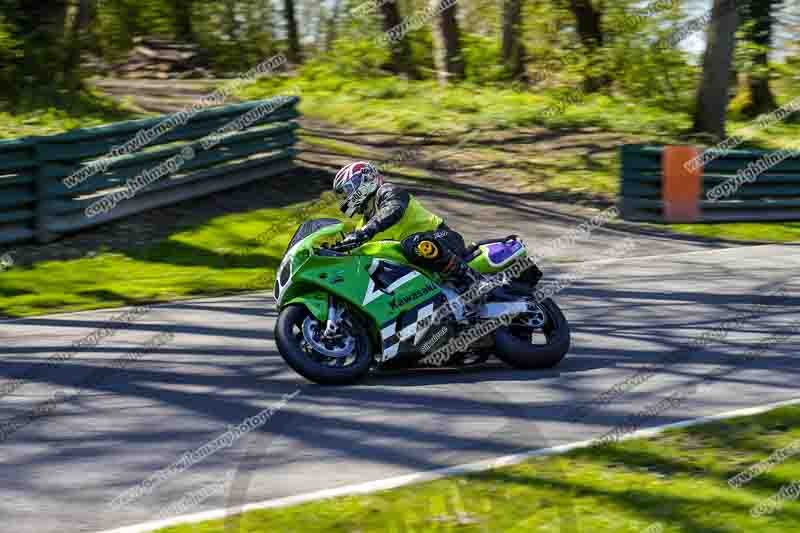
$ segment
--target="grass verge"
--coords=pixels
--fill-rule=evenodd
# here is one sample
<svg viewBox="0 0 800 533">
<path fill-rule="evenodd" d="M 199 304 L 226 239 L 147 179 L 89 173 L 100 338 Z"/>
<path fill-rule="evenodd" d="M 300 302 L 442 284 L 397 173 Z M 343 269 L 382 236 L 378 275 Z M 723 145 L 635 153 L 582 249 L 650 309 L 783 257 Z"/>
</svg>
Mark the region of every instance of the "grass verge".
<svg viewBox="0 0 800 533">
<path fill-rule="evenodd" d="M 676 232 L 703 237 L 749 241 L 794 242 L 800 241 L 800 223 L 740 223 L 718 224 L 685 224 L 669 226 Z"/>
<path fill-rule="evenodd" d="M 329 217 L 342 218 L 330 195 L 326 194 L 318 201 L 279 208 L 271 208 L 218 217 L 205 224 L 179 232 L 160 242 L 138 249 L 101 252 L 96 257 L 65 261 L 40 262 L 25 268 L 15 268 L 0 273 L 0 314 L 17 317 L 173 300 L 200 295 L 221 295 L 247 291 L 270 289 L 289 240 L 299 224 L 310 218 Z"/>
<path fill-rule="evenodd" d="M 787 500 L 781 510 L 767 516 L 753 517 L 749 511 L 785 486 L 800 480 L 800 464 L 790 460 L 777 465 L 738 489 L 730 488 L 728 479 L 770 456 L 772 452 L 800 439 L 800 407 L 786 407 L 758 416 L 734 419 L 667 432 L 657 437 L 577 450 L 560 456 L 540 457 L 516 466 L 410 486 L 365 496 L 336 498 L 287 508 L 248 512 L 241 516 L 238 529 L 241 533 L 404 532 L 482 532 L 500 533 L 529 531 L 558 533 L 564 531 L 602 533 L 732 533 L 737 532 L 782 533 L 797 531 L 800 524 L 800 502 Z M 225 521 L 218 521 L 167 528 L 158 533 L 224 533 Z"/>
<path fill-rule="evenodd" d="M 31 91 L 13 112 L 0 110 L 0 139 L 10 139 L 34 135 L 50 135 L 73 129 L 89 127 L 127 120 L 142 119 L 142 115 L 93 90 L 85 89 L 73 92 L 67 92 L 63 90 L 47 89 L 36 91 Z"/>
</svg>

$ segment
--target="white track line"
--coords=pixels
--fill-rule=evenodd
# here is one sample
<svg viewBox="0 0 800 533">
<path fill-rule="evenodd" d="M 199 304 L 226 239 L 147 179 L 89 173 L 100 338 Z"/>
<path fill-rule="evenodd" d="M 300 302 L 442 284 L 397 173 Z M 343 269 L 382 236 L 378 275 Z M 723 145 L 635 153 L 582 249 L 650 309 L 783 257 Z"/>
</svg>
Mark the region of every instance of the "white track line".
<svg viewBox="0 0 800 533">
<path fill-rule="evenodd" d="M 395 488 L 411 484 L 431 481 L 447 477 L 479 472 L 518 464 L 534 457 L 553 455 L 591 446 L 597 443 L 596 439 L 582 441 L 505 456 L 446 468 L 400 476 L 358 484 L 317 491 L 309 493 L 257 502 L 227 509 L 217 509 L 119 528 L 97 533 L 145 533 L 171 526 L 221 519 L 233 514 L 255 510 L 283 507 L 336 497 L 366 494 Z M 684 421 L 638 430 L 622 436 L 619 440 L 651 437 L 670 429 L 682 428 L 731 418 L 757 415 L 781 407 L 800 404 L 800 399 L 793 399 Z"/>
</svg>

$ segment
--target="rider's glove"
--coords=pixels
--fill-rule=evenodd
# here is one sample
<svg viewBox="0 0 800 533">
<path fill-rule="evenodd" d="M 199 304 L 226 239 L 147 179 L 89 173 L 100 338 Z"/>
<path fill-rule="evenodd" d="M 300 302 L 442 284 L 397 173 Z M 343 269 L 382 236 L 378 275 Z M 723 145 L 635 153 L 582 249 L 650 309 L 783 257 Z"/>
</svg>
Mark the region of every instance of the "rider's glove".
<svg viewBox="0 0 800 533">
<path fill-rule="evenodd" d="M 342 240 L 340 244 L 345 247 L 352 247 L 354 248 L 366 242 L 370 239 L 369 235 L 367 233 L 360 230 L 355 230 L 349 234 Z"/>
</svg>

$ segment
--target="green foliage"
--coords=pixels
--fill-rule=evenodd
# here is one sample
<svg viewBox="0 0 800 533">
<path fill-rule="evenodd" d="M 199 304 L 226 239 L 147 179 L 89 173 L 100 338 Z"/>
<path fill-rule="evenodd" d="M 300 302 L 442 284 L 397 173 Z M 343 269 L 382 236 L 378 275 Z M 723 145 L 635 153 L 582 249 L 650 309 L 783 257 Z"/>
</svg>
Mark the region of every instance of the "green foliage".
<svg viewBox="0 0 800 533">
<path fill-rule="evenodd" d="M 746 120 L 749 114 L 748 111 L 752 106 L 753 102 L 752 98 L 752 94 L 746 83 L 740 83 L 735 96 L 731 100 L 729 104 L 729 118 L 736 120 Z"/>
<path fill-rule="evenodd" d="M 272 33 L 274 13 L 268 3 L 261 0 L 238 0 L 234 2 L 195 2 L 193 14 L 193 24 L 195 39 L 207 53 L 213 69 L 218 72 L 229 74 L 246 71 L 278 52 L 279 47 Z M 230 5 L 235 5 L 232 11 Z"/>
<path fill-rule="evenodd" d="M 4 100 L 8 101 L 13 95 L 8 93 L 16 86 L 16 66 L 22 57 L 23 54 L 20 41 L 13 35 L 11 27 L 4 18 L 0 15 L 0 86 L 0 109 L 2 109 Z"/>
<path fill-rule="evenodd" d="M 609 12 L 606 18 L 608 41 L 603 51 L 605 67 L 613 79 L 616 90 L 640 99 L 651 105 L 674 111 L 688 111 L 693 104 L 698 69 L 689 61 L 686 53 L 678 49 L 655 46 L 670 34 L 683 18 L 677 2 L 670 0 L 654 0 L 645 4 L 631 3 Z"/>
<path fill-rule="evenodd" d="M 501 45 L 498 39 L 474 34 L 466 34 L 462 40 L 462 53 L 465 59 L 467 80 L 473 82 L 481 84 L 489 84 L 509 80 L 509 75 L 507 69 L 503 63 L 501 55 Z"/>
<path fill-rule="evenodd" d="M 128 53 L 132 47 L 134 37 L 144 35 L 173 35 L 175 26 L 173 12 L 169 4 L 162 0 L 111 0 L 99 3 L 96 25 L 94 33 L 98 41 L 99 47 L 109 59 L 120 59 Z"/>
<path fill-rule="evenodd" d="M 620 44 L 611 49 L 612 58 L 611 62 L 612 66 L 611 70 L 617 89 L 629 95 L 635 95 L 652 105 L 675 111 L 688 111 L 693 104 L 694 92 L 698 69 L 687 62 L 684 53 L 676 50 L 654 48 L 651 44 L 639 42 L 629 42 L 624 44 Z"/>
<path fill-rule="evenodd" d="M 432 34 L 429 28 L 422 28 L 410 33 L 407 37 L 411 46 L 412 59 L 419 68 L 421 76 L 425 79 L 434 79 L 434 72 L 435 64 L 433 54 L 434 47 Z"/>
<path fill-rule="evenodd" d="M 302 67 L 302 76 L 318 85 L 322 88 L 328 90 L 338 90 L 346 78 L 357 79 L 371 78 L 382 75 L 381 66 L 389 61 L 389 49 L 378 45 L 373 39 L 362 38 L 360 39 L 340 38 L 333 43 L 333 48 L 330 54 L 312 59 Z"/>
<path fill-rule="evenodd" d="M 621 93 L 670 111 L 684 111 L 691 108 L 698 77 L 696 62 L 682 51 L 658 49 L 652 45 L 688 17 L 675 0 L 621 0 L 604 4 L 602 10 L 604 46 L 590 54 L 578 39 L 576 21 L 567 1 L 533 0 L 524 2 L 521 30 L 531 87 L 514 86 L 523 90 L 559 87 L 571 93 L 586 76 L 609 76 L 613 84 L 604 92 Z M 149 35 L 188 38 L 202 47 L 215 73 L 235 76 L 287 47 L 283 29 L 285 22 L 280 3 L 268 0 L 105 0 L 98 3 L 99 10 L 91 31 L 97 49 L 107 60 L 120 60 L 130 52 L 135 37 Z M 306 63 L 301 74 L 325 90 L 335 91 L 342 87 L 345 79 L 372 79 L 386 76 L 389 51 L 375 40 L 382 33 L 381 11 L 352 12 L 368 0 L 342 0 L 335 23 L 329 20 L 331 4 L 299 0 L 295 1 Z M 458 4 L 462 54 L 465 60 L 467 82 L 485 86 L 505 86 L 510 78 L 501 58 L 501 37 L 502 3 L 491 0 L 476 0 Z M 424 26 L 404 36 L 411 49 L 412 60 L 425 81 L 434 79 L 432 30 L 435 21 L 429 19 Z M 0 80 L 11 78 L 10 69 L 21 43 L 14 41 L 13 25 L 0 20 Z M 755 53 L 764 50 L 740 37 L 736 64 L 740 70 L 750 71 Z M 401 20 L 419 14 L 430 3 L 426 0 L 397 0 Z M 777 77 L 791 80 L 800 70 L 799 64 L 789 62 Z M 43 51 L 33 63 L 48 64 L 60 51 Z M 375 91 L 378 98 L 392 97 L 397 89 L 385 85 Z M 13 13 L 18 0 L 0 0 L 1 11 Z M 330 50 L 326 50 L 327 36 L 332 29 L 337 37 Z M 189 10 L 190 37 L 186 37 L 187 21 L 180 6 Z"/>
<path fill-rule="evenodd" d="M 31 87 L 21 93 L 15 100 L 13 111 L 5 112 L 0 108 L 0 139 L 8 139 L 34 135 L 43 135 L 59 133 L 71 129 L 95 126 L 142 117 L 110 99 L 83 88 L 76 90 L 46 86 L 44 87 Z"/>
</svg>

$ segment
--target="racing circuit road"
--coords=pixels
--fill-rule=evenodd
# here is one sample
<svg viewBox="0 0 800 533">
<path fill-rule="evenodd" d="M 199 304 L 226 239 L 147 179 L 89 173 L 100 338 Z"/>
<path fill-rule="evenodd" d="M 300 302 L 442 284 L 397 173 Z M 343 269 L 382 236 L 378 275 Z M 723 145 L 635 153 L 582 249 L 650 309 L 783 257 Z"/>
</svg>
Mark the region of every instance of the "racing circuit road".
<svg viewBox="0 0 800 533">
<path fill-rule="evenodd" d="M 158 305 L 123 328 L 111 321 L 119 309 L 0 322 L 0 386 L 34 366 L 36 375 L 0 401 L 2 421 L 35 409 L 59 390 L 71 391 L 84 377 L 165 331 L 175 334 L 173 341 L 143 354 L 124 370 L 93 383 L 0 443 L 0 515 L 15 533 L 69 533 L 105 530 L 154 519 L 164 507 L 238 469 L 233 496 L 218 493 L 187 513 L 363 482 L 600 436 L 621 421 L 727 364 L 730 370 L 686 397 L 686 402 L 646 419 L 645 427 L 798 397 L 800 339 L 796 334 L 768 347 L 754 360 L 741 366 L 726 363 L 726 357 L 800 325 L 800 246 L 722 246 L 634 233 L 636 256 L 603 262 L 603 251 L 626 233 L 604 228 L 561 256 L 568 260 L 594 260 L 586 277 L 577 280 L 556 297 L 573 326 L 573 348 L 561 366 L 549 371 L 516 372 L 497 363 L 466 370 L 435 369 L 375 375 L 359 386 L 333 388 L 311 385 L 286 367 L 275 348 L 272 332 L 276 314 L 271 296 L 259 294 Z M 529 241 L 554 238 L 574 223 L 551 213 L 516 206 L 492 207 L 493 215 L 477 219 L 442 201 L 455 228 L 466 228 L 469 237 L 510 233 L 522 226 Z M 249 417 L 300 391 L 262 426 L 121 508 L 107 506 L 113 498 Z M 703 348 L 692 351 L 684 364 L 658 366 L 654 376 L 605 403 L 591 403 L 592 398 L 635 374 L 638 369 L 689 345 L 690 340 L 760 305 L 767 306 Z M 115 329 L 96 346 L 79 351 L 72 359 L 48 365 L 46 359 L 99 328 Z M 581 268 L 579 263 L 553 262 L 542 267 L 550 278 Z M 587 402 L 583 417 L 570 416 L 577 402 Z"/>
</svg>

